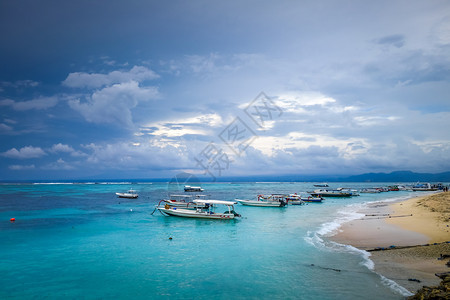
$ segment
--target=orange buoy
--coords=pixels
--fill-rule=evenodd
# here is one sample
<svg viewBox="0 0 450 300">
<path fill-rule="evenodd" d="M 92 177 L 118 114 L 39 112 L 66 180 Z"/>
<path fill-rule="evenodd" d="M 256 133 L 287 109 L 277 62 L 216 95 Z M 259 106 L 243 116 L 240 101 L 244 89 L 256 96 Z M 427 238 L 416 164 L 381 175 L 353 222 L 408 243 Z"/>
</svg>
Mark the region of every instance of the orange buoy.
<svg viewBox="0 0 450 300">
<path fill-rule="evenodd" d="M 10 221 L 11 222 L 15 222 L 15 218 L 11 218 Z"/>
</svg>

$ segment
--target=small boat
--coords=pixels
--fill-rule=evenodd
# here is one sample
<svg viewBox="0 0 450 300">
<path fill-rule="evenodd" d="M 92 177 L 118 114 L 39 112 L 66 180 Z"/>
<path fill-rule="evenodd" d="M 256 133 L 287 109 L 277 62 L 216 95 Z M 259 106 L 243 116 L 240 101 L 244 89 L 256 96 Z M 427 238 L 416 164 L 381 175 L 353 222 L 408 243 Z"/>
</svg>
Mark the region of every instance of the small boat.
<svg viewBox="0 0 450 300">
<path fill-rule="evenodd" d="M 123 193 L 114 193 L 120 198 L 128 198 L 133 199 L 138 198 L 138 195 L 136 191 L 131 189 L 127 192 Z"/>
<path fill-rule="evenodd" d="M 295 193 L 294 194 L 290 194 L 285 196 L 286 203 L 292 205 L 301 205 L 305 204 L 303 200 L 302 201 L 301 196 Z"/>
<path fill-rule="evenodd" d="M 319 197 L 307 196 L 309 197 L 301 197 L 301 201 L 305 202 L 314 203 L 322 203 L 324 199 L 325 198 Z"/>
<path fill-rule="evenodd" d="M 204 189 L 198 186 L 194 186 L 186 185 L 184 187 L 184 191 L 187 192 L 203 192 L 204 190 Z"/>
<path fill-rule="evenodd" d="M 439 189 L 436 187 L 432 187 L 430 183 L 427 183 L 421 184 L 418 183 L 412 187 L 412 190 L 415 191 L 436 191 Z"/>
<path fill-rule="evenodd" d="M 316 197 L 351 197 L 353 193 L 349 192 L 340 190 L 330 190 L 322 189 L 318 189 L 311 192 L 310 191 L 311 196 Z"/>
<path fill-rule="evenodd" d="M 233 219 L 237 217 L 241 217 L 242 216 L 234 211 L 234 204 L 238 203 L 233 201 L 211 200 L 206 200 L 198 199 L 193 201 L 196 205 L 195 209 L 182 208 L 169 206 L 166 202 L 163 208 L 158 206 L 157 209 L 162 213 L 169 216 L 173 216 L 193 218 L 212 219 L 221 219 L 219 220 Z M 227 210 L 223 213 L 215 212 L 221 206 L 226 206 Z"/>
<path fill-rule="evenodd" d="M 195 199 L 199 199 L 202 197 L 206 197 L 206 195 L 197 195 L 193 196 L 193 195 L 178 194 L 176 195 L 174 194 L 169 196 L 169 199 L 164 199 L 159 202 L 164 202 L 168 205 L 172 207 L 176 207 L 189 208 L 193 209 L 196 205 L 193 201 L 194 197 Z"/>
<path fill-rule="evenodd" d="M 319 184 L 314 184 L 314 187 L 328 187 L 330 186 L 326 183 L 323 183 Z"/>
<path fill-rule="evenodd" d="M 380 193 L 381 191 L 379 189 L 373 188 L 364 188 L 360 190 L 360 193 Z"/>
<path fill-rule="evenodd" d="M 193 205 L 194 203 L 192 202 L 193 198 L 191 195 L 171 195 L 170 194 L 169 199 L 163 199 L 162 202 L 172 207 L 183 207 L 185 208 Z"/>
<path fill-rule="evenodd" d="M 274 195 L 266 196 L 262 195 L 258 195 L 256 200 L 254 200 L 234 199 L 238 202 L 243 205 L 249 206 L 270 207 L 283 207 L 287 205 L 287 201 L 285 199 L 285 195 L 280 195 L 272 194 Z"/>
</svg>

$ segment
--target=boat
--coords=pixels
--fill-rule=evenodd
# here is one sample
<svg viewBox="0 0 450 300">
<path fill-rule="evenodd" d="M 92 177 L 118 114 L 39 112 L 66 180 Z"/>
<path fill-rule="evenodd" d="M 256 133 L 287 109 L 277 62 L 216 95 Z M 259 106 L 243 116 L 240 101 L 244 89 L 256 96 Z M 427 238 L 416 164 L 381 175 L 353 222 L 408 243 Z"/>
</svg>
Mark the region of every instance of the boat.
<svg viewBox="0 0 450 300">
<path fill-rule="evenodd" d="M 234 199 L 242 205 L 250 206 L 269 207 L 282 207 L 286 206 L 287 202 L 285 199 L 285 195 L 277 194 L 273 194 L 269 196 L 259 195 L 258 195 L 256 200 L 254 200 Z"/>
<path fill-rule="evenodd" d="M 184 187 L 184 191 L 187 192 L 203 192 L 204 190 L 204 189 L 198 186 L 194 186 L 186 185 Z"/>
<path fill-rule="evenodd" d="M 207 197 L 207 195 L 198 195 L 192 196 L 194 195 L 177 194 L 173 194 L 169 196 L 169 199 L 164 199 L 160 201 L 160 203 L 164 202 L 168 205 L 172 207 L 195 208 L 195 204 L 193 201 L 194 197 L 195 199 L 199 199 L 202 197 Z"/>
<path fill-rule="evenodd" d="M 360 193 L 380 193 L 381 191 L 379 189 L 373 188 L 364 188 L 360 190 Z"/>
<path fill-rule="evenodd" d="M 131 189 L 129 190 L 128 191 L 124 193 L 119 193 L 121 192 L 114 193 L 120 198 L 128 198 L 133 199 L 138 198 L 138 195 L 136 191 Z"/>
<path fill-rule="evenodd" d="M 163 207 L 156 207 L 160 212 L 166 215 L 171 216 L 185 217 L 190 218 L 213 219 L 218 219 L 222 220 L 233 219 L 237 217 L 241 217 L 242 216 L 234 211 L 234 204 L 238 203 L 233 201 L 212 200 L 208 200 L 198 199 L 192 201 L 196 205 L 195 209 L 192 209 L 176 207 L 171 206 L 166 203 Z M 221 206 L 226 206 L 227 210 L 223 213 L 215 212 Z"/>
<path fill-rule="evenodd" d="M 164 199 L 159 202 L 166 202 L 164 203 L 172 207 L 188 207 L 191 203 L 191 207 L 194 203 L 192 202 L 193 198 L 191 195 L 185 195 L 179 194 L 181 195 L 171 195 L 170 194 L 169 199 Z"/>
<path fill-rule="evenodd" d="M 301 195 L 299 195 L 296 193 L 292 194 L 290 194 L 285 196 L 286 203 L 292 205 L 302 205 L 306 203 L 301 199 Z"/>
<path fill-rule="evenodd" d="M 310 192 L 311 196 L 316 197 L 351 197 L 353 193 L 349 192 L 340 190 L 333 190 L 321 189 L 317 189 L 312 192 Z"/>
<path fill-rule="evenodd" d="M 328 187 L 330 186 L 326 183 L 322 183 L 318 184 L 314 184 L 314 187 Z"/>
<path fill-rule="evenodd" d="M 436 187 L 432 187 L 430 183 L 427 183 L 421 184 L 418 183 L 412 187 L 412 190 L 415 191 L 436 191 L 439 189 Z"/>
<path fill-rule="evenodd" d="M 325 198 L 319 197 L 310 196 L 306 197 L 300 197 L 301 201 L 311 203 L 322 203 L 324 199 Z"/>
</svg>

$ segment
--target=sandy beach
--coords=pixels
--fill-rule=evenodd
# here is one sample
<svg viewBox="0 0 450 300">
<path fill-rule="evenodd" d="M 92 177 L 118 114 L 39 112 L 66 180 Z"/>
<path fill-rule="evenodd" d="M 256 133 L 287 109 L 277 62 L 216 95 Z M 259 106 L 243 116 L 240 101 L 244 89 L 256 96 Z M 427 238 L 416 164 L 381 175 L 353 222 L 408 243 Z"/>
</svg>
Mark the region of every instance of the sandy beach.
<svg viewBox="0 0 450 300">
<path fill-rule="evenodd" d="M 423 286 L 430 286 L 439 285 L 440 279 L 434 274 L 450 271 L 446 264 L 450 259 L 437 259 L 444 255 L 450 255 L 450 239 L 450 192 L 442 192 L 430 195 L 414 197 L 405 201 L 388 204 L 381 202 L 372 204 L 360 212 L 364 214 L 363 218 L 346 223 L 341 228 L 340 232 L 330 239 L 337 242 L 354 246 L 361 249 L 370 251 L 371 257 L 375 264 L 375 272 L 395 281 L 413 293 Z M 387 249 L 380 251 L 371 251 L 377 248 Z M 408 246 L 418 246 L 414 247 L 402 248 Z"/>
</svg>

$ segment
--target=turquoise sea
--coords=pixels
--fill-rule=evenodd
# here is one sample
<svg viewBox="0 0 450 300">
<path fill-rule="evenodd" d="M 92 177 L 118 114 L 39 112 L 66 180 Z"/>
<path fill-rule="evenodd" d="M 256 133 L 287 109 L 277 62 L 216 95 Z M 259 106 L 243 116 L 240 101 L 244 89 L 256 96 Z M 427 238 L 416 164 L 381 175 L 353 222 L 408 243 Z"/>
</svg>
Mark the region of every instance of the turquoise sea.
<svg viewBox="0 0 450 300">
<path fill-rule="evenodd" d="M 405 191 L 370 194 L 349 198 L 329 198 L 322 203 L 311 203 L 307 205 L 282 208 L 261 208 L 236 205 L 234 209 L 244 217 L 238 220 L 201 220 L 162 216 L 158 211 L 151 215 L 155 205 L 174 189 L 166 183 L 108 183 L 0 184 L 0 299 L 226 299 L 362 299 L 402 299 L 409 294 L 401 285 L 407 277 L 391 281 L 373 271 L 373 265 L 368 254 L 349 246 L 336 244 L 326 240 L 343 222 L 360 217 L 356 211 L 369 202 L 405 199 L 420 192 Z M 210 183 L 201 185 L 212 199 L 229 200 L 255 198 L 258 194 L 307 192 L 314 189 L 312 183 Z M 357 188 L 389 185 L 393 183 L 332 183 L 330 188 L 345 187 Z M 122 192 L 131 188 L 138 190 L 139 199 L 118 199 L 114 192 Z"/>
</svg>

